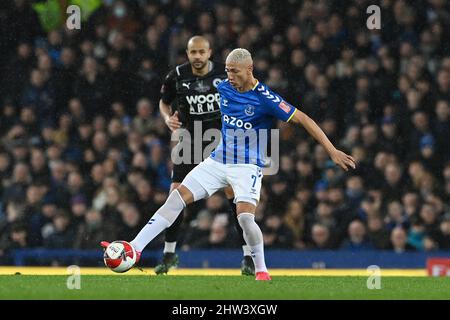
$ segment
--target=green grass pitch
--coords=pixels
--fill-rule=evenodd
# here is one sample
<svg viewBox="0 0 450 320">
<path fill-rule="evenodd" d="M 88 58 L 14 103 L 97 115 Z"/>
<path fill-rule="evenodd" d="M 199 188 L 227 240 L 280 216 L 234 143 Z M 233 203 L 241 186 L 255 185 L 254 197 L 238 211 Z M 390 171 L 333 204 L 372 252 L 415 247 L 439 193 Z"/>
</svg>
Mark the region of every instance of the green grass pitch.
<svg viewBox="0 0 450 320">
<path fill-rule="evenodd" d="M 279 300 L 324 299 L 450 299 L 450 278 L 414 277 L 382 277 L 380 290 L 369 290 L 366 285 L 367 277 L 349 276 L 342 277 L 326 276 L 274 276 L 272 282 L 256 282 L 253 277 L 233 276 L 117 276 L 107 276 L 85 275 L 81 276 L 81 290 L 69 290 L 66 285 L 68 276 L 58 276 L 5 275 L 0 277 L 0 299 L 139 299 L 181 300 L 185 299 L 204 300 L 256 300 L 260 299 Z"/>
</svg>

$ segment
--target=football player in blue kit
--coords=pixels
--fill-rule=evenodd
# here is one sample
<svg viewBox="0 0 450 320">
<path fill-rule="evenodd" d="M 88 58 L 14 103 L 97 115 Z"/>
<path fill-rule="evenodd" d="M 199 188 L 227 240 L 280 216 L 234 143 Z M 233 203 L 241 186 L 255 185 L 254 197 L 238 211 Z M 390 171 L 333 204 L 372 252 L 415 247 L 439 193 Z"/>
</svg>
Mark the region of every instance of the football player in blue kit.
<svg viewBox="0 0 450 320">
<path fill-rule="evenodd" d="M 217 86 L 220 97 L 220 105 L 222 117 L 222 139 L 211 155 L 199 164 L 187 175 L 179 186 L 171 192 L 166 201 L 156 212 L 131 243 L 139 253 L 160 233 L 172 224 L 187 204 L 210 196 L 219 190 L 229 185 L 233 188 L 239 223 L 243 230 L 243 236 L 251 250 L 256 272 L 256 280 L 271 280 L 265 263 L 262 231 L 255 221 L 255 212 L 259 199 L 263 175 L 262 168 L 267 165 L 266 153 L 268 132 L 272 129 L 274 118 L 303 126 L 311 136 L 323 146 L 333 161 L 344 170 L 357 167 L 355 159 L 334 147 L 325 134 L 315 122 L 304 113 L 288 103 L 253 76 L 253 63 L 251 54 L 245 49 L 240 48 L 232 50 L 227 57 L 225 69 L 228 77 Z"/>
</svg>

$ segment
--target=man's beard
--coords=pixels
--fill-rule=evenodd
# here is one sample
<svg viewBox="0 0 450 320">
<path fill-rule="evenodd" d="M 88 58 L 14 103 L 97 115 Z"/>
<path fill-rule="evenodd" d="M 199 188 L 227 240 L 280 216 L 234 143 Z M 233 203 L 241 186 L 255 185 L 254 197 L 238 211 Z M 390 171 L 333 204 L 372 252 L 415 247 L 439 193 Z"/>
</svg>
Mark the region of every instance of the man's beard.
<svg viewBox="0 0 450 320">
<path fill-rule="evenodd" d="M 207 64 L 207 62 L 195 62 L 191 64 L 194 69 L 199 70 L 203 69 Z"/>
</svg>

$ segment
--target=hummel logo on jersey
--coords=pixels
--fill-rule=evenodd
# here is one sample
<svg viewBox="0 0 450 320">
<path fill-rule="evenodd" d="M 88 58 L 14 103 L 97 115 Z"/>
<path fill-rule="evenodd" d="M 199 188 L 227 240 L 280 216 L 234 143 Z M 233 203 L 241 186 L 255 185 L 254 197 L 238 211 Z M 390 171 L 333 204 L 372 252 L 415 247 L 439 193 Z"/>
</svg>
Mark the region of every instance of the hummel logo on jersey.
<svg viewBox="0 0 450 320">
<path fill-rule="evenodd" d="M 260 88 L 258 88 L 258 91 L 262 92 L 262 95 L 276 103 L 281 101 L 281 100 L 278 96 L 270 94 L 270 93 L 262 84 Z"/>
<path fill-rule="evenodd" d="M 262 171 L 260 167 L 258 167 L 257 170 L 257 174 L 258 178 L 262 177 Z"/>
</svg>

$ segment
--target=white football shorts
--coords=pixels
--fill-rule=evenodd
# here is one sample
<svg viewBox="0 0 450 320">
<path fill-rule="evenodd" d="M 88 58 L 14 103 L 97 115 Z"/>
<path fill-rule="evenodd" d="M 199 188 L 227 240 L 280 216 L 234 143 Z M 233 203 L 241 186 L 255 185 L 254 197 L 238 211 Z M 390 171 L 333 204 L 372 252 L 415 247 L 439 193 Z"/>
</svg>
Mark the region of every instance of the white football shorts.
<svg viewBox="0 0 450 320">
<path fill-rule="evenodd" d="M 261 168 L 253 164 L 225 164 L 214 160 L 209 157 L 196 166 L 184 179 L 181 184 L 188 188 L 193 193 L 194 201 L 196 201 L 210 196 L 219 190 L 230 185 L 233 189 L 235 195 L 234 202 L 247 202 L 256 206 L 259 200 L 263 174 Z"/>
</svg>

